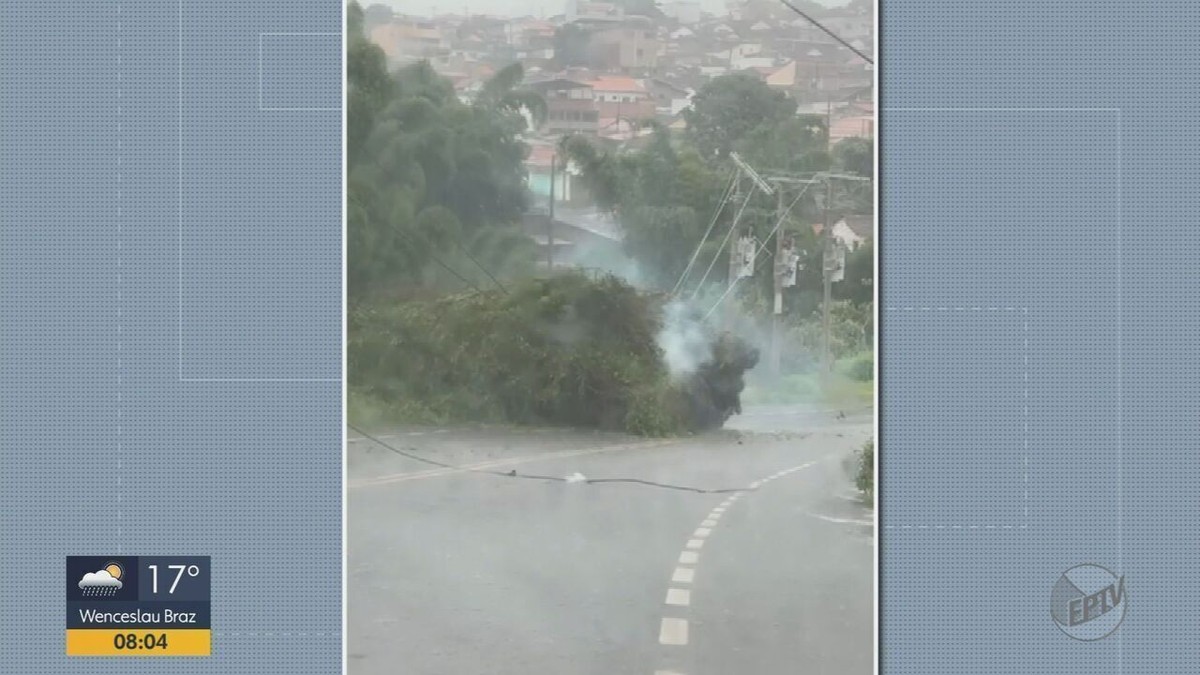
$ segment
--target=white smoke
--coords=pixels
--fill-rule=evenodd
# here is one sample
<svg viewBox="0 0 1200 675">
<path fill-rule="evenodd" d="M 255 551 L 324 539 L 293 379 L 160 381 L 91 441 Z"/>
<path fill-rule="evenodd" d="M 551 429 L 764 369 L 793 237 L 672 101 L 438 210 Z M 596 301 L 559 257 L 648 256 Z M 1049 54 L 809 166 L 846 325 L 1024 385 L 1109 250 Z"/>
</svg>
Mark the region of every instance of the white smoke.
<svg viewBox="0 0 1200 675">
<path fill-rule="evenodd" d="M 673 300 L 663 308 L 663 326 L 656 338 L 658 346 L 663 351 L 665 362 L 672 377 L 679 379 L 695 373 L 702 364 L 712 358 L 712 336 L 706 331 L 702 313 L 682 300 Z"/>
</svg>

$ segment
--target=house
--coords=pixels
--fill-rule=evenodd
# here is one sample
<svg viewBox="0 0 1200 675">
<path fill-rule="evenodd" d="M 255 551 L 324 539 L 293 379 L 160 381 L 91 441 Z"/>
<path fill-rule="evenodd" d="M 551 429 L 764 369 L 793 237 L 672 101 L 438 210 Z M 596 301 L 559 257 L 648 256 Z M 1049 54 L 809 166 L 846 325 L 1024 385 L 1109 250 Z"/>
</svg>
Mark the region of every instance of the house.
<svg viewBox="0 0 1200 675">
<path fill-rule="evenodd" d="M 551 175 L 553 171 L 553 191 L 556 205 L 570 203 L 576 198 L 573 189 L 579 178 L 568 170 L 567 162 L 559 155 L 555 144 L 551 142 L 539 142 L 535 141 L 530 143 L 530 153 L 523 163 L 528 176 L 527 184 L 535 199 L 548 201 L 551 193 Z"/>
<path fill-rule="evenodd" d="M 666 16 L 685 26 L 695 24 L 700 22 L 702 14 L 701 3 L 695 0 L 673 0 L 668 2 L 664 2 L 659 5 L 659 9 Z"/>
<path fill-rule="evenodd" d="M 609 75 L 601 75 L 586 83 L 591 89 L 595 106 L 601 119 L 646 120 L 654 119 L 656 113 L 656 105 L 649 92 L 640 82 L 630 77 Z"/>
<path fill-rule="evenodd" d="M 565 78 L 556 78 L 549 80 L 530 83 L 529 87 L 543 96 L 547 107 L 547 118 L 543 128 L 544 132 L 551 134 L 585 133 L 594 135 L 598 132 L 600 114 L 591 83 Z"/>
<path fill-rule="evenodd" d="M 797 85 L 797 65 L 794 60 L 790 60 L 784 65 L 770 71 L 763 76 L 764 82 L 769 86 L 776 89 L 791 89 Z"/>
<path fill-rule="evenodd" d="M 656 113 L 660 116 L 673 117 L 689 105 L 693 92 L 682 86 L 677 85 L 661 78 L 648 78 L 641 83 L 648 92 L 656 107 Z"/>
<path fill-rule="evenodd" d="M 448 54 L 450 49 L 450 38 L 443 33 L 436 23 L 421 19 L 399 17 L 389 23 L 377 26 L 370 31 L 370 39 L 383 50 L 390 64 L 399 65 L 422 59 L 429 59 Z"/>
<path fill-rule="evenodd" d="M 848 250 L 854 250 L 872 239 L 874 235 L 874 215 L 847 215 L 838 219 L 834 224 L 830 235 Z M 825 227 L 819 223 L 812 226 L 814 233 L 820 234 Z"/>
<path fill-rule="evenodd" d="M 656 68 L 658 55 L 662 48 L 662 43 L 658 40 L 654 24 L 649 18 L 640 16 L 627 16 L 619 23 L 605 22 L 592 26 L 588 46 L 589 60 L 592 65 L 601 70 L 627 72 L 649 72 Z"/>
<path fill-rule="evenodd" d="M 523 219 L 523 225 L 526 233 L 538 246 L 538 265 L 546 265 L 550 246 L 550 237 L 553 237 L 553 263 L 555 267 L 586 265 L 588 260 L 620 260 L 626 258 L 621 252 L 621 243 L 624 237 L 620 225 L 609 215 L 592 208 L 556 206 L 554 218 L 551 219 L 544 203 L 526 213 Z"/>
<path fill-rule="evenodd" d="M 613 3 L 601 2 L 591 2 L 584 0 L 567 0 L 565 18 L 568 23 L 581 19 L 618 19 L 624 15 L 623 8 Z"/>
<path fill-rule="evenodd" d="M 839 12 L 821 19 L 822 23 L 832 32 L 849 41 L 859 39 L 870 41 L 873 30 L 874 18 L 872 14 L 861 14 L 850 12 Z"/>
<path fill-rule="evenodd" d="M 844 139 L 857 137 L 870 139 L 874 137 L 874 118 L 870 115 L 853 115 L 835 119 L 832 123 L 830 131 L 830 142 L 834 144 Z"/>
<path fill-rule="evenodd" d="M 556 28 L 554 24 L 548 21 L 528 18 L 510 20 L 505 24 L 504 29 L 506 44 L 517 49 L 538 49 L 553 48 Z"/>
</svg>

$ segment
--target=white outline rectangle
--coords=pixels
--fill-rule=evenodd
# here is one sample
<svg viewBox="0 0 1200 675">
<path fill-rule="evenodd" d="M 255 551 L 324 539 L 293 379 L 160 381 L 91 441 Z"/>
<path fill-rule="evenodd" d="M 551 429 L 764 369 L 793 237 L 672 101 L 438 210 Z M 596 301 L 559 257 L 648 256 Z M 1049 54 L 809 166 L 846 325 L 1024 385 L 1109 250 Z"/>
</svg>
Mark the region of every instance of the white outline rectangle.
<svg viewBox="0 0 1200 675">
<path fill-rule="evenodd" d="M 1028 472 L 1029 424 L 1028 420 L 1029 372 L 1028 307 L 1003 306 L 889 306 L 882 309 L 889 312 L 974 313 L 1015 313 L 1019 310 L 1023 317 L 1023 390 L 1022 413 L 1023 428 L 1022 441 L 1022 504 L 1025 523 L 1017 525 L 971 525 L 947 524 L 929 525 L 925 524 L 915 525 L 904 524 L 898 525 L 883 525 L 884 529 L 896 529 L 900 530 L 915 529 L 971 529 L 1027 529 L 1029 516 L 1028 493 Z"/>
<path fill-rule="evenodd" d="M 1116 179 L 1117 213 L 1117 334 L 1118 460 L 1118 531 L 1119 561 L 1123 550 L 1123 392 L 1123 328 L 1121 324 L 1123 297 L 1122 281 L 1123 269 L 1123 116 L 1122 108 L 1108 107 L 946 107 L 898 106 L 879 109 L 881 127 L 884 112 L 945 112 L 958 113 L 1015 112 L 1048 113 L 1114 113 L 1116 117 L 1117 135 Z M 883 529 L 995 529 L 997 526 L 903 526 L 886 525 Z M 879 359 L 875 361 L 875 437 L 881 441 L 878 412 L 880 407 L 879 376 Z M 879 290 L 882 284 L 877 282 L 874 287 L 876 343 L 883 310 L 880 304 Z M 873 147 L 874 167 L 877 174 L 881 169 L 879 158 L 879 142 Z M 874 269 L 879 270 L 880 246 L 874 249 Z M 879 513 L 879 492 L 877 488 L 874 497 L 875 512 Z M 878 180 L 874 185 L 875 205 L 879 204 Z M 875 463 L 875 482 L 879 485 L 879 462 Z M 880 552 L 879 541 L 879 527 L 876 531 L 876 549 Z M 1028 456 L 1027 451 L 1024 458 L 1026 483 Z M 878 91 L 878 70 L 875 74 L 875 91 Z M 877 28 L 879 4 L 875 3 Z M 1028 420 L 1026 419 L 1026 443 L 1028 443 Z M 876 627 L 876 645 L 879 639 L 877 622 Z M 1012 529 L 1014 526 L 998 526 L 1002 529 Z M 1027 522 L 1019 528 L 1024 529 L 1028 526 Z M 878 564 L 875 575 L 878 580 Z M 875 229 L 879 232 L 879 222 Z"/>
</svg>

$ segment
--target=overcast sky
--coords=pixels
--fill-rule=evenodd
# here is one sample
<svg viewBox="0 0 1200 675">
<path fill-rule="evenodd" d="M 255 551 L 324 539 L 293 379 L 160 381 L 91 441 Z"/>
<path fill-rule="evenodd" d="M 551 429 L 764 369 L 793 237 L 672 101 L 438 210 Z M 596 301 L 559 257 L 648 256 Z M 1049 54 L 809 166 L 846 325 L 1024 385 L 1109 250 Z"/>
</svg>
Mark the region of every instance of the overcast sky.
<svg viewBox="0 0 1200 675">
<path fill-rule="evenodd" d="M 391 6 L 396 12 L 420 15 L 479 13 L 500 16 L 551 16 L 565 12 L 566 0 L 358 0 L 363 7 L 377 3 Z M 725 0 L 700 0 L 703 10 L 713 13 L 724 13 Z M 846 5 L 850 0 L 814 0 L 821 4 L 833 7 Z"/>
</svg>

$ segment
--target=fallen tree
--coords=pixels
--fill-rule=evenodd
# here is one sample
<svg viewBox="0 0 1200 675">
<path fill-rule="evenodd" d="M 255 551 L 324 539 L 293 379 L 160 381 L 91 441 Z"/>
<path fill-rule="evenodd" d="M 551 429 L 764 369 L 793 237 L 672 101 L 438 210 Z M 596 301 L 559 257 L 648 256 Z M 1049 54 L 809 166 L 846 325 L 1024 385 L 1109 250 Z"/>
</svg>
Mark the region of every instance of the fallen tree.
<svg viewBox="0 0 1200 675">
<path fill-rule="evenodd" d="M 557 425 L 623 431 L 646 435 L 666 435 L 718 427 L 740 409 L 743 373 L 757 364 L 758 351 L 736 337 L 704 328 L 696 367 L 685 373 L 670 372 L 658 341 L 664 329 L 665 297 L 644 294 L 612 276 L 595 280 L 578 273 L 522 282 L 504 291 L 473 292 L 431 300 L 379 302 L 355 306 L 349 314 L 348 374 L 352 396 L 366 397 L 387 407 L 396 421 L 423 422 L 483 421 Z"/>
</svg>

